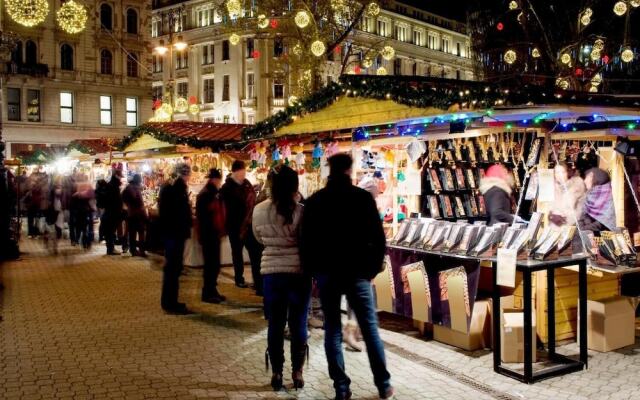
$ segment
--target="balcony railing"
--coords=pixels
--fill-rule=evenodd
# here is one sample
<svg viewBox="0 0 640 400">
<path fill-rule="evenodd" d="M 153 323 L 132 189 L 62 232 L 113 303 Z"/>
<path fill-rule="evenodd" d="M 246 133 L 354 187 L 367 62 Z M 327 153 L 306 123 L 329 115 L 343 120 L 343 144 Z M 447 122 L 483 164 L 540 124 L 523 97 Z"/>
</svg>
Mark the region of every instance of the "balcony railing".
<svg viewBox="0 0 640 400">
<path fill-rule="evenodd" d="M 255 97 L 253 98 L 246 98 L 241 100 L 241 106 L 244 107 L 255 107 L 256 103 L 256 99 Z"/>
<path fill-rule="evenodd" d="M 285 99 L 283 98 L 272 98 L 272 106 L 275 107 L 284 107 L 285 105 Z"/>
<path fill-rule="evenodd" d="M 7 62 L 7 74 L 18 74 L 27 75 L 35 77 L 47 77 L 49 72 L 49 68 L 47 64 L 42 64 L 38 63 L 32 64 L 26 64 L 11 62 Z"/>
</svg>

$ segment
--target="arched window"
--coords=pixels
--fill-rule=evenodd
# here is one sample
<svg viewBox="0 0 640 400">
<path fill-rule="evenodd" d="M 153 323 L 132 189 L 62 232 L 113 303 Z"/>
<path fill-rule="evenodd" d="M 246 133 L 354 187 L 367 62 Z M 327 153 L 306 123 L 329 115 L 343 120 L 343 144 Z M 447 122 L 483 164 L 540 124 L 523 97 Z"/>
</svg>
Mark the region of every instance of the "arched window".
<svg viewBox="0 0 640 400">
<path fill-rule="evenodd" d="M 23 60 L 23 54 L 22 49 L 23 51 L 23 46 L 21 41 L 17 41 L 16 44 L 15 48 L 12 50 L 11 55 L 11 62 L 18 64 L 22 64 Z"/>
<path fill-rule="evenodd" d="M 112 9 L 110 5 L 105 3 L 103 3 L 100 7 L 100 19 L 101 25 L 103 29 L 112 30 L 113 28 L 113 20 Z"/>
<path fill-rule="evenodd" d="M 63 44 L 60 49 L 61 69 L 64 70 L 68 70 L 73 71 L 73 49 L 71 45 L 67 44 Z"/>
<path fill-rule="evenodd" d="M 131 8 L 127 10 L 126 17 L 126 23 L 127 33 L 133 34 L 137 34 L 138 32 L 138 16 L 137 12 L 133 9 L 132 10 Z"/>
<path fill-rule="evenodd" d="M 25 47 L 26 59 L 26 64 L 29 65 L 33 65 L 37 63 L 38 61 L 37 47 L 34 41 L 28 40 L 26 43 Z"/>
<path fill-rule="evenodd" d="M 103 49 L 102 51 L 101 49 L 100 60 L 100 70 L 101 74 L 105 74 L 110 75 L 113 73 L 113 57 L 111 51 L 107 50 L 108 49 Z"/>
<path fill-rule="evenodd" d="M 138 76 L 138 57 L 137 55 L 133 53 L 129 53 L 127 57 L 127 76 L 130 77 L 137 78 Z"/>
</svg>

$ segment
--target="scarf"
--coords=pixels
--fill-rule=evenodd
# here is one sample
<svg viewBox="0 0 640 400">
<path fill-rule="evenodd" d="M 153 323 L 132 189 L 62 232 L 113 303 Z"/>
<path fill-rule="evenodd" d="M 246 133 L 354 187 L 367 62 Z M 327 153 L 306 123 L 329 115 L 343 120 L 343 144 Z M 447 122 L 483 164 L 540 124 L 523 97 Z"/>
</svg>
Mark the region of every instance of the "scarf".
<svg viewBox="0 0 640 400">
<path fill-rule="evenodd" d="M 610 182 L 604 184 L 595 186 L 587 193 L 585 205 L 585 212 L 590 216 L 607 227 L 610 230 L 614 230 L 616 226 L 616 217 L 612 194 L 612 188 Z"/>
</svg>

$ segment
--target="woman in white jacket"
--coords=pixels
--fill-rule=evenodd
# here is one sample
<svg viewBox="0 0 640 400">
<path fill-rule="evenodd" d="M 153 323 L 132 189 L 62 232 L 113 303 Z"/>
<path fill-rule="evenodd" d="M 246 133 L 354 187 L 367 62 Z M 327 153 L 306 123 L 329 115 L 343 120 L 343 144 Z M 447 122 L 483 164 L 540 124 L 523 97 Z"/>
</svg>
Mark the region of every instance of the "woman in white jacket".
<svg viewBox="0 0 640 400">
<path fill-rule="evenodd" d="M 303 274 L 300 263 L 298 240 L 299 225 L 304 207 L 297 202 L 299 181 L 297 173 L 289 167 L 283 165 L 277 167 L 270 173 L 269 180 L 271 185 L 270 198 L 255 207 L 253 215 L 253 228 L 256 239 L 265 246 L 262 256 L 261 269 L 264 286 L 265 308 L 268 319 L 268 347 L 267 351 L 273 370 L 271 385 L 275 391 L 281 390 L 283 382 L 284 350 L 284 333 L 287 320 L 291 335 L 291 350 L 292 378 L 295 389 L 303 388 L 304 384 L 302 369 L 308 351 L 307 342 L 307 318 L 311 289 L 311 278 Z"/>
</svg>

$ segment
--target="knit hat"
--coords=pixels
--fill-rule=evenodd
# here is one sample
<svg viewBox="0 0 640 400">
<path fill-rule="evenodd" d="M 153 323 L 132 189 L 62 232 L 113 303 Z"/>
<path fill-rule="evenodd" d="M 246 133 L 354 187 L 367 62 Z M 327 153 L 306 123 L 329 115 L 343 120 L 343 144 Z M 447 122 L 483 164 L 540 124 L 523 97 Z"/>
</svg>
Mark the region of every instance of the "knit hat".
<svg viewBox="0 0 640 400">
<path fill-rule="evenodd" d="M 485 177 L 488 178 L 497 178 L 503 180 L 508 180 L 509 178 L 509 173 L 508 171 L 503 165 L 499 164 L 494 164 L 487 169 L 485 173 Z"/>
</svg>

